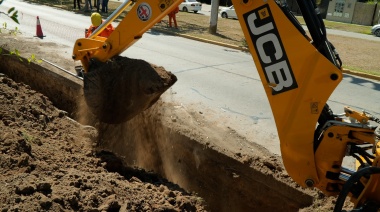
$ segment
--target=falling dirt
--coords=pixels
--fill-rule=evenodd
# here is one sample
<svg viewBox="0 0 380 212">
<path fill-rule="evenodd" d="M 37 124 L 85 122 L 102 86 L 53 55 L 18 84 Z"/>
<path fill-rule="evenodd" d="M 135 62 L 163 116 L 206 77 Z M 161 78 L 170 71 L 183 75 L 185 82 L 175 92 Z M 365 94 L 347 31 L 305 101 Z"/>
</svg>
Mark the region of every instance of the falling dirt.
<svg viewBox="0 0 380 212">
<path fill-rule="evenodd" d="M 34 79 L 21 77 L 30 73 L 30 66 L 25 62 L 20 66 L 15 59 L 7 61 L 3 58 L 15 56 L 1 56 L 0 73 L 20 71 L 16 81 L 4 75 L 0 75 L 0 165 L 1 169 L 0 182 L 0 208 L 4 211 L 131 211 L 301 211 L 332 211 L 335 198 L 328 198 L 314 190 L 305 190 L 296 185 L 289 177 L 284 169 L 280 158 L 236 133 L 233 128 L 220 129 L 206 119 L 208 111 L 201 111 L 195 106 L 159 101 L 148 110 L 124 124 L 114 125 L 97 122 L 89 112 L 80 93 L 75 101 L 80 107 L 75 105 L 58 92 L 52 92 L 57 85 L 53 86 L 45 79 L 39 79 L 46 68 L 53 68 L 41 63 L 39 75 L 32 75 Z M 76 65 L 68 59 L 56 53 L 62 46 L 38 40 L 17 38 L 1 34 L 0 46 L 19 50 L 25 54 L 33 52 L 67 69 Z M 48 94 L 49 98 L 20 81 L 29 83 L 41 88 L 41 92 Z M 68 112 L 59 109 L 54 106 L 51 99 L 60 104 L 61 108 L 66 108 Z M 69 88 L 65 88 L 66 93 L 72 92 Z M 138 167 L 146 167 L 145 171 Z M 34 45 L 24 45 L 28 42 Z"/>
<path fill-rule="evenodd" d="M 87 104 L 93 113 L 103 122 L 114 124 L 118 124 L 129 120 L 141 112 L 153 105 L 165 91 L 177 81 L 176 76 L 171 73 L 166 71 L 163 67 L 159 67 L 148 63 L 146 61 L 118 56 L 103 63 L 93 60 L 90 64 L 89 72 L 84 75 L 84 94 Z"/>
</svg>

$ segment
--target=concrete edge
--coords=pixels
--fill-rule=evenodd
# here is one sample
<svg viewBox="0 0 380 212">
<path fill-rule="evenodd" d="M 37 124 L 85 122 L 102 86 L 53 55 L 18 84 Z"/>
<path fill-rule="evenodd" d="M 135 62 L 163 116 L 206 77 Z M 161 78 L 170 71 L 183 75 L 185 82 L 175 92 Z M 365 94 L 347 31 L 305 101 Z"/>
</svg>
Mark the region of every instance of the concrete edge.
<svg viewBox="0 0 380 212">
<path fill-rule="evenodd" d="M 353 75 L 369 79 L 380 81 L 380 76 L 368 74 L 367 73 L 363 73 L 349 70 L 347 69 L 343 69 L 343 73 L 351 75 Z"/>
<path fill-rule="evenodd" d="M 212 44 L 226 47 L 230 48 L 247 52 L 249 52 L 249 49 L 245 47 L 233 45 L 225 43 L 215 41 L 198 37 L 193 36 L 186 34 L 182 34 L 159 29 L 153 29 L 153 28 L 150 30 L 155 31 L 165 34 L 173 35 L 183 37 L 189 39 L 195 40 L 198 41 Z"/>
<path fill-rule="evenodd" d="M 221 46 L 238 50 L 246 52 L 249 52 L 249 49 L 245 47 L 233 45 L 225 43 L 215 41 L 207 39 L 197 37 L 185 34 L 182 34 L 174 32 L 167 31 L 159 29 L 153 29 L 151 30 L 159 32 L 161 33 L 173 35 L 183 37 L 189 39 L 212 44 Z M 369 73 L 363 73 L 355 71 L 352 71 L 344 68 L 343 71 L 344 74 L 347 74 L 361 77 L 374 80 L 380 81 L 380 76 L 368 74 Z"/>
<path fill-rule="evenodd" d="M 247 52 L 249 52 L 249 49 L 244 47 L 228 44 L 220 42 L 210 40 L 197 37 L 185 34 L 175 34 L 182 37 L 203 42 L 212 44 L 226 47 L 230 48 Z"/>
</svg>

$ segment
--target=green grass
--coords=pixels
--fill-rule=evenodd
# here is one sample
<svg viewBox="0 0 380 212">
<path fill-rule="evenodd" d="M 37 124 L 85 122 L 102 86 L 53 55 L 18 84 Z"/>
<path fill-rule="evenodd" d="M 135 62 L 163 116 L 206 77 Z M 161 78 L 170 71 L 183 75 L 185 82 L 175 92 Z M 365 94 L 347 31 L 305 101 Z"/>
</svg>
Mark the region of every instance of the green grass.
<svg viewBox="0 0 380 212">
<path fill-rule="evenodd" d="M 344 23 L 340 22 L 330 21 L 325 19 L 324 22 L 326 28 L 329 29 L 333 29 L 345 31 L 360 33 L 365 34 L 371 34 L 371 30 L 372 26 L 367 26 L 352 24 Z M 296 17 L 301 24 L 304 25 L 305 25 L 305 23 L 302 16 L 296 16 Z"/>
<path fill-rule="evenodd" d="M 23 137 L 24 140 L 28 142 L 34 142 L 34 141 L 36 138 L 28 134 L 26 131 L 22 131 L 21 133 Z"/>
<path fill-rule="evenodd" d="M 380 76 L 380 74 L 379 73 L 375 71 L 365 70 L 358 68 L 354 66 L 347 66 L 344 68 L 348 68 L 346 69 L 356 72 L 367 74 L 371 75 Z"/>
</svg>

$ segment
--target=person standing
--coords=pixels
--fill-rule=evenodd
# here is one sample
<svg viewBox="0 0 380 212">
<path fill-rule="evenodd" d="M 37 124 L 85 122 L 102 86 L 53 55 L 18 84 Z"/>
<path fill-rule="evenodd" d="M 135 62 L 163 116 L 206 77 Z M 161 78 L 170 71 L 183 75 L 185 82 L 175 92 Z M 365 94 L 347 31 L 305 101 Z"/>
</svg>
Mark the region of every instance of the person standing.
<svg viewBox="0 0 380 212">
<path fill-rule="evenodd" d="M 179 8 L 178 5 L 175 9 L 168 14 L 169 18 L 169 27 L 172 27 L 172 20 L 174 23 L 175 28 L 178 28 L 176 19 L 176 15 L 179 11 Z"/>
<path fill-rule="evenodd" d="M 102 4 L 103 4 L 102 0 L 97 0 L 97 11 L 99 14 L 100 8 L 101 5 L 103 8 Z M 103 10 L 103 9 L 102 8 L 102 10 Z"/>
<path fill-rule="evenodd" d="M 108 4 L 109 0 L 102 0 L 102 12 L 104 13 L 108 13 Z"/>
<path fill-rule="evenodd" d="M 81 9 L 80 2 L 82 0 L 74 0 L 74 9 L 76 9 L 76 3 L 78 6 L 79 11 Z"/>
<path fill-rule="evenodd" d="M 86 28 L 85 37 L 88 38 L 103 22 L 102 17 L 99 13 L 95 12 L 96 13 L 92 13 L 91 17 L 91 21 L 92 25 L 87 29 Z M 108 38 L 112 33 L 114 31 L 114 27 L 111 25 L 113 24 L 109 24 L 103 31 L 98 34 L 98 36 L 104 37 Z"/>
<path fill-rule="evenodd" d="M 92 11 L 92 7 L 91 0 L 85 0 L 85 9 L 86 13 L 88 10 Z"/>
</svg>

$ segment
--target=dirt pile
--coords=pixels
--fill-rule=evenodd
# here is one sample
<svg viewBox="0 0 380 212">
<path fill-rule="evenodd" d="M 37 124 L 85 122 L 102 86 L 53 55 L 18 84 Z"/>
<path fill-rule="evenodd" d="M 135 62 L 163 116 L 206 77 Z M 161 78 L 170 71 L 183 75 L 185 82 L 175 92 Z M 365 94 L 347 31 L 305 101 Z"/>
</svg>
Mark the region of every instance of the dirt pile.
<svg viewBox="0 0 380 212">
<path fill-rule="evenodd" d="M 40 211 L 44 210 L 61 211 L 203 211 L 202 199 L 198 197 L 187 193 L 177 186 L 160 177 L 142 170 L 123 168 L 122 163 L 110 153 L 93 151 L 92 145 L 97 136 L 97 132 L 93 127 L 81 125 L 66 116 L 66 112 L 55 108 L 48 98 L 30 89 L 28 85 L 17 83 L 4 75 L 0 75 L 0 188 L 0 208 L 4 211 Z"/>
<path fill-rule="evenodd" d="M 90 62 L 89 72 L 84 75 L 84 93 L 87 104 L 93 113 L 103 122 L 114 124 L 118 124 L 129 120 L 141 112 L 153 105 L 166 90 L 174 84 L 177 80 L 176 76 L 161 67 L 150 64 L 146 61 L 118 56 L 117 56 L 103 63 L 94 60 Z"/>
</svg>

